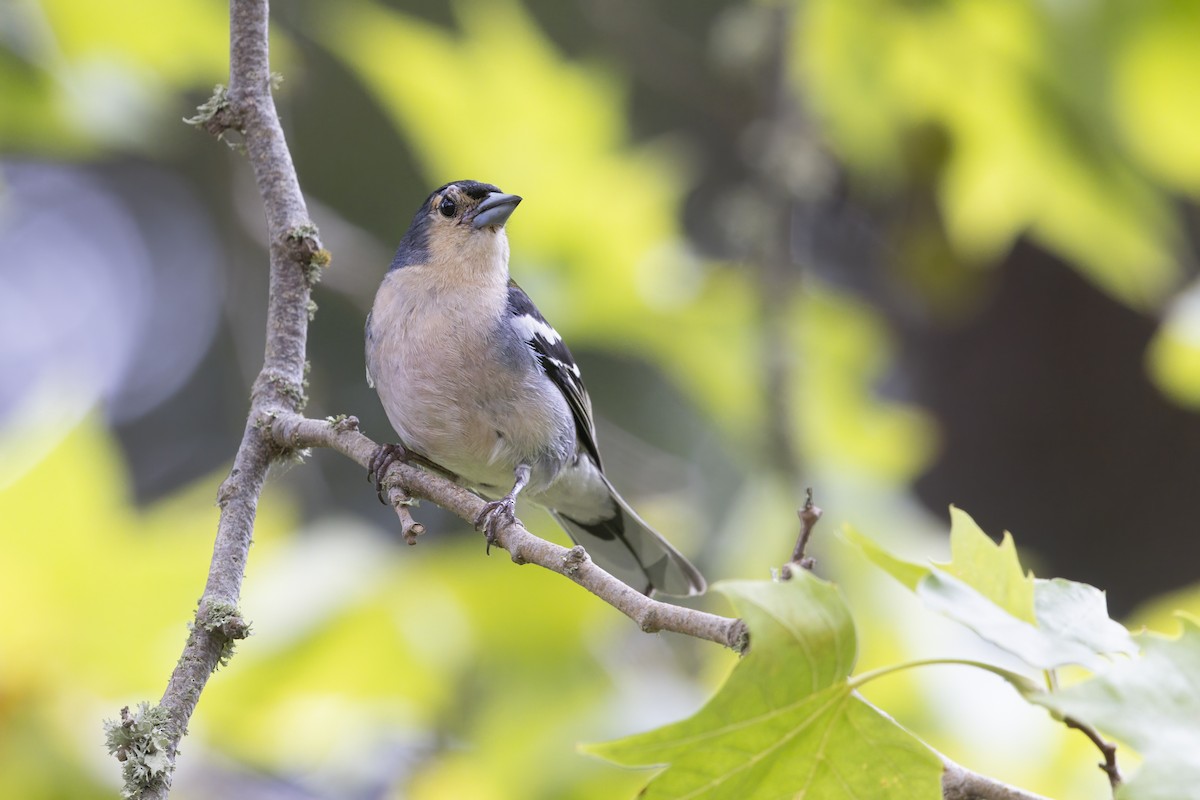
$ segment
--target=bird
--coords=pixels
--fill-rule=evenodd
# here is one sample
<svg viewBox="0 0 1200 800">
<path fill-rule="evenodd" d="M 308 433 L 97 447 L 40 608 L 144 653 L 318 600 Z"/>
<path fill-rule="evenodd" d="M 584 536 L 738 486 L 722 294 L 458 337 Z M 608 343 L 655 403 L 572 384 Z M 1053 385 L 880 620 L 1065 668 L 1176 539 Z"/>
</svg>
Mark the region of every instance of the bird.
<svg viewBox="0 0 1200 800">
<path fill-rule="evenodd" d="M 522 198 L 484 182 L 460 179 L 436 188 L 417 210 L 378 289 L 364 329 L 367 381 L 375 390 L 399 441 L 378 446 L 370 462 L 368 476 L 382 497 L 382 478 L 394 461 L 416 461 L 439 469 L 489 500 L 474 525 L 485 533 L 489 548 L 503 527 L 515 520 L 515 500 L 520 495 L 547 509 L 575 543 L 582 546 L 601 568 L 644 594 L 693 595 L 704 592 L 707 584 L 698 570 L 634 511 L 612 486 L 602 467 L 590 401 L 579 368 L 562 338 L 509 274 L 509 244 L 505 225 Z"/>
</svg>

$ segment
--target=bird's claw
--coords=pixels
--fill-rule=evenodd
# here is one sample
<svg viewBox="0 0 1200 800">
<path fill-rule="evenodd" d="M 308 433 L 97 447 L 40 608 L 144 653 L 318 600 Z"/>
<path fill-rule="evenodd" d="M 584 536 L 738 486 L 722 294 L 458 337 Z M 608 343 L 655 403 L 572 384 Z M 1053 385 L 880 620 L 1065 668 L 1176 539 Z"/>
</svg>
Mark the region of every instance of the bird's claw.
<svg viewBox="0 0 1200 800">
<path fill-rule="evenodd" d="M 506 525 L 515 522 L 515 498 L 505 497 L 498 500 L 488 502 L 475 520 L 474 528 L 485 532 L 486 546 L 486 553 L 490 555 L 490 547 L 497 543 L 499 530 Z"/>
<path fill-rule="evenodd" d="M 379 445 L 373 454 L 368 464 L 368 471 L 367 476 L 368 482 L 374 482 L 378 498 L 382 504 L 388 504 L 383 483 L 384 476 L 393 463 L 408 461 L 412 454 L 403 445 L 396 443 Z"/>
</svg>

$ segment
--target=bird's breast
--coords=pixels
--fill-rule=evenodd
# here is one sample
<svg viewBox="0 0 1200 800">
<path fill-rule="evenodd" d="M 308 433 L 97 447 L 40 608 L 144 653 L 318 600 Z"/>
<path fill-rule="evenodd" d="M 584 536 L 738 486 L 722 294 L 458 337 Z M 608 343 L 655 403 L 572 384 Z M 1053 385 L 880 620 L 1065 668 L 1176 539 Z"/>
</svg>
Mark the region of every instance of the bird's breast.
<svg viewBox="0 0 1200 800">
<path fill-rule="evenodd" d="M 372 311 L 368 342 L 368 362 L 382 405 L 402 442 L 476 485 L 511 486 L 514 466 L 525 462 L 533 469 L 532 484 L 549 485 L 575 450 L 574 423 L 564 397 L 536 365 L 530 349 L 503 325 L 507 288 L 495 298 L 465 290 L 422 284 L 406 267 L 392 272 L 381 286 Z"/>
</svg>

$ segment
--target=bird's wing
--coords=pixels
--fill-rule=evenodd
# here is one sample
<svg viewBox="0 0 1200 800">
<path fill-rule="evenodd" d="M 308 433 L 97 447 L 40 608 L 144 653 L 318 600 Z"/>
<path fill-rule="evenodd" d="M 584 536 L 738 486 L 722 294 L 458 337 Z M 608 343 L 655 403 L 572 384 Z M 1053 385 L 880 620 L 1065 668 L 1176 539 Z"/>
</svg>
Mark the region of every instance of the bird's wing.
<svg viewBox="0 0 1200 800">
<path fill-rule="evenodd" d="M 515 282 L 510 280 L 508 288 L 508 308 L 513 326 L 536 356 L 544 372 L 562 393 L 573 415 L 579 440 L 599 468 L 601 462 L 597 446 L 590 399 L 582 381 L 580 371 L 572 355 L 559 334 L 545 319 L 528 296 Z"/>
</svg>

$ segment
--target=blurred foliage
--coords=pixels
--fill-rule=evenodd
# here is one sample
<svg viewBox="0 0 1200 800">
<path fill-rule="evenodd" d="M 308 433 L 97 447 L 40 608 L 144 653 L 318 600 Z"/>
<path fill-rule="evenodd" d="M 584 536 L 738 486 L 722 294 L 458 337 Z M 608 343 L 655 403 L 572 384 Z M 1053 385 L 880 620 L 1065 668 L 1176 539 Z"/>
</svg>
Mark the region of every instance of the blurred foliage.
<svg viewBox="0 0 1200 800">
<path fill-rule="evenodd" d="M 98 780 L 91 752 L 100 746 L 99 729 L 79 719 L 114 709 L 159 685 L 175 661 L 205 575 L 217 513 L 212 492 L 217 480 L 209 480 L 151 509 L 140 511 L 131 505 L 121 460 L 105 430 L 91 419 L 69 435 L 35 467 L 0 492 L 0 519 L 4 520 L 4 558 L 0 560 L 0 602 L 8 610 L 0 624 L 0 767 L 6 795 L 31 798 L 111 796 L 112 780 Z M 286 508 L 267 498 L 260 507 L 255 538 L 269 548 L 297 524 Z M 56 742 L 54 750 L 42 752 L 35 742 Z"/>
<path fill-rule="evenodd" d="M 160 148 L 165 125 L 174 120 L 161 114 L 165 107 L 176 102 L 178 89 L 215 83 L 228 75 L 227 49 L 228 25 L 225 6 L 205 0 L 185 0 L 168 6 L 148 0 L 124 3 L 114 9 L 70 0 L 18 0 L 3 11 L 5 48 L 0 49 L 0 76 L 6 100 L 0 119 L 0 144 L 8 150 L 81 157 L 98 154 L 111 147 Z"/>
<path fill-rule="evenodd" d="M 828 467 L 847 469 L 885 481 L 900 483 L 919 473 L 929 462 L 936 446 L 936 433 L 929 419 L 919 409 L 881 400 L 872 389 L 882 378 L 890 359 L 888 335 L 875 316 L 850 297 L 814 280 L 796 300 L 791 314 L 789 351 L 802 355 L 791 389 L 796 399 L 797 434 L 808 458 Z"/>
<path fill-rule="evenodd" d="M 260 505 L 243 611 L 255 628 L 230 665 L 214 677 L 183 746 L 194 774 L 225 769 L 222 754 L 263 772 L 328 788 L 412 782 L 414 797 L 611 797 L 636 780 L 573 754 L 574 742 L 611 725 L 639 701 L 637 685 L 611 686 L 624 661 L 671 668 L 672 655 L 660 645 L 621 643 L 639 635 L 606 607 L 555 576 L 514 569 L 504 558 L 483 559 L 474 537 L 446 547 L 400 548 L 373 537 L 356 522 L 332 520 L 298 535 L 289 500 L 270 487 Z M 115 762 L 100 761 L 100 717 L 141 697 L 157 697 L 180 649 L 204 576 L 217 514 L 212 498 L 218 475 L 155 507 L 140 511 L 130 505 L 124 469 L 108 435 L 92 420 L 77 429 L 33 469 L 0 494 L 0 519 L 5 520 L 5 558 L 0 561 L 0 600 L 9 610 L 0 626 L 0 771 L 6 796 L 29 798 L 112 796 Z M 212 797 L 202 774 L 180 784 L 179 797 Z M 685 702 L 690 690 L 677 684 L 670 690 Z"/>
<path fill-rule="evenodd" d="M 1200 153 L 1191 139 L 1175 135 L 1178 105 L 1187 94 L 1180 76 L 1200 72 L 1200 54 L 1167 43 L 1167 55 L 1148 55 L 1144 36 L 1156 29 L 1171 41 L 1186 41 L 1180 23 L 1200 33 L 1195 8 L 1180 20 L 1176 2 L 1078 3 L 1066 7 L 1034 1 L 982 5 L 970 2 L 896 3 L 886 0 L 858 3 L 812 0 L 800 18 L 799 72 L 814 107 L 831 132 L 831 143 L 855 171 L 896 182 L 923 160 L 936 162 L 940 206 L 949 237 L 961 253 L 981 261 L 993 260 L 1026 231 L 1063 255 L 1099 285 L 1126 302 L 1140 306 L 1160 303 L 1181 278 L 1176 258 L 1181 235 L 1167 192 L 1179 188 L 1176 177 L 1160 186 L 1163 160 L 1200 169 Z M 1166 137 L 1154 137 L 1156 156 L 1147 160 L 1143 123 L 1160 116 L 1174 119 Z M 1128 76 L 1148 71 L 1145 82 L 1160 90 L 1151 94 L 1130 92 Z M 1135 130 L 1121 130 L 1118 120 L 1140 120 Z M 940 140 L 938 153 L 922 153 Z"/>
<path fill-rule="evenodd" d="M 983 302 L 982 272 L 1027 239 L 1053 252 L 1117 300 L 1164 323 L 1145 351 L 1147 375 L 1177 404 L 1200 408 L 1200 352 L 1190 239 L 1200 178 L 1194 87 L 1200 77 L 1200 2 L 1189 0 L 976 3 L 963 0 L 760 3 L 411 2 L 276 3 L 271 66 L 288 78 L 276 94 L 305 188 L 335 255 L 312 334 L 314 408 L 384 421 L 359 376 L 364 307 L 411 210 L 432 186 L 461 177 L 492 181 L 527 198 L 512 222 L 513 273 L 578 351 L 601 415 L 651 441 L 640 449 L 608 436 L 610 462 L 630 465 L 615 481 L 641 487 L 637 505 L 687 552 L 703 554 L 710 577 L 760 575 L 789 551 L 800 467 L 836 522 L 887 533 L 887 547 L 927 553 L 943 526 L 915 507 L 907 490 L 944 447 L 935 419 L 910 400 L 889 308 L 962 318 Z M 33 238 L 68 240 L 72 229 L 124 225 L 151 205 L 175 218 L 141 223 L 189 243 L 209 239 L 227 285 L 208 365 L 118 446 L 100 412 L 102 378 L 77 369 L 50 388 L 13 366 L 59 361 L 64 315 L 85 331 L 126 322 L 123 313 L 46 279 L 12 292 L 11 271 L 58 276 L 36 257 L 0 266 L 0 302 L 32 303 L 28 334 L 0 343 L 0 380 L 22 401 L 0 411 L 0 601 L 8 611 L 0 620 L 0 795 L 26 798 L 111 796 L 120 770 L 103 752 L 99 719 L 160 693 L 202 584 L 217 513 L 211 502 L 241 425 L 242 400 L 262 349 L 261 211 L 241 159 L 179 123 L 227 72 L 227 4 L 218 0 L 90 4 L 75 0 L 17 0 L 0 8 L 0 191 L 9 160 L 54 167 L 64 195 L 100 183 L 128 207 L 24 231 Z M 257 780 L 305 796 L 529 798 L 606 798 L 632 795 L 646 778 L 575 755 L 574 742 L 628 734 L 690 713 L 734 664 L 729 653 L 644 635 L 565 581 L 482 556 L 477 541 L 426 508 L 434 533 L 416 549 L 398 548 L 356 471 L 320 456 L 275 478 L 261 508 L 242 609 L 256 632 L 207 690 L 184 747 L 178 797 L 249 796 Z M 866 696 L 956 760 L 1066 800 L 1104 789 L 1086 742 L 1062 731 L 991 677 L 933 671 L 871 683 Z M 857 624 L 862 668 L 879 668 L 932 649 L 978 659 L 996 652 L 916 602 L 843 544 L 818 535 L 820 566 L 837 574 Z M 811 206 L 841 191 L 860 207 L 906 209 L 860 230 L 829 225 Z M 862 288 L 857 245 L 880 238 L 890 267 L 884 299 Z M 1150 605 L 1137 619 L 1164 630 L 1175 607 L 1200 608 L 1194 590 Z M 139 508 L 132 493 L 168 473 L 189 479 L 167 499 Z M 193 204 L 180 204 L 142 174 L 150 166 L 187 185 Z M 164 271 L 128 290 L 192 297 L 195 289 L 160 282 Z M 830 230 L 837 258 L 796 244 Z M 118 253 L 94 251 L 82 262 L 102 276 Z M 914 587 L 933 573 L 888 556 Z M 782 471 L 767 453 L 782 441 L 798 443 Z M 170 341 L 123 357 L 173 359 Z M 10 244 L 6 202 L 0 193 L 0 243 Z M 527 521 L 548 537 L 562 535 L 535 515 Z M 779 113 L 790 93 L 805 113 Z"/>
<path fill-rule="evenodd" d="M 1151 376 L 1167 395 L 1179 404 L 1192 409 L 1200 409 L 1200 284 L 1194 284 L 1175 299 L 1168 311 L 1162 327 L 1149 347 L 1147 368 Z"/>
<path fill-rule="evenodd" d="M 829 144 L 869 190 L 887 192 L 932 172 L 946 233 L 958 254 L 978 263 L 992 263 L 1022 235 L 1034 237 L 1119 300 L 1140 308 L 1159 308 L 1195 267 L 1183 221 L 1173 205 L 1177 194 L 1200 195 L 1200 146 L 1195 135 L 1197 110 L 1188 98 L 1200 73 L 1200 3 L 1174 0 L 1116 0 L 1063 4 L 1026 1 L 991 5 L 962 1 L 905 3 L 881 0 L 853 3 L 811 0 L 797 19 L 797 78 L 827 133 Z M 1174 327 L 1163 331 L 1149 352 L 1150 374 L 1169 396 L 1193 407 L 1200 396 L 1200 350 L 1183 344 Z M 929 292 L 945 291 L 943 274 Z"/>
</svg>

